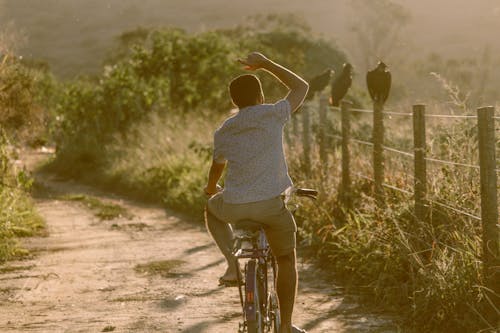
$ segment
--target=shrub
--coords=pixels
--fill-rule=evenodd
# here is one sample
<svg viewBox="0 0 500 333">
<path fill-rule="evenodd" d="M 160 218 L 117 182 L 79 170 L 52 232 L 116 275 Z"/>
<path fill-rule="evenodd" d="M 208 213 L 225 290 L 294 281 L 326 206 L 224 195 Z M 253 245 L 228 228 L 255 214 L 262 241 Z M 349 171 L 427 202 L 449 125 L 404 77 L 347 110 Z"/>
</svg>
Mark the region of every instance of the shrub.
<svg viewBox="0 0 500 333">
<path fill-rule="evenodd" d="M 4 261 L 27 252 L 21 249 L 16 240 L 17 237 L 31 236 L 40 232 L 44 229 L 44 224 L 42 219 L 35 213 L 28 191 L 32 184 L 32 179 L 28 176 L 24 170 L 16 171 L 12 164 L 13 157 L 7 137 L 0 126 L 0 263 Z"/>
</svg>

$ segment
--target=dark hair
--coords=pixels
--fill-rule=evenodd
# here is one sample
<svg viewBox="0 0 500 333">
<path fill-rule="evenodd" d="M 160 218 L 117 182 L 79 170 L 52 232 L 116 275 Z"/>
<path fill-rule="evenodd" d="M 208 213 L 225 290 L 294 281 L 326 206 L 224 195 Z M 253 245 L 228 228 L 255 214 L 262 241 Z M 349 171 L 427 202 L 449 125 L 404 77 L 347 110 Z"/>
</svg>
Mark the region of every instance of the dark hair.
<svg viewBox="0 0 500 333">
<path fill-rule="evenodd" d="M 237 77 L 230 82 L 229 89 L 230 93 L 233 103 L 241 109 L 245 107 L 255 105 L 259 101 L 262 94 L 262 88 L 260 80 L 254 75 L 249 74 L 245 74 Z"/>
</svg>

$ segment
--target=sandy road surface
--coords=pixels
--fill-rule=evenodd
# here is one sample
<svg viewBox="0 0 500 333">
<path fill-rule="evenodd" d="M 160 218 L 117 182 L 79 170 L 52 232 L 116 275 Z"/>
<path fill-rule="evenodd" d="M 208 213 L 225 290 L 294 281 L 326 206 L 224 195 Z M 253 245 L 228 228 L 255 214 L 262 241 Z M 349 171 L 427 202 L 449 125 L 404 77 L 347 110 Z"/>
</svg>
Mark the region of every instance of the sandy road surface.
<svg viewBox="0 0 500 333">
<path fill-rule="evenodd" d="M 59 181 L 52 176 L 42 175 L 38 179 L 47 189 L 46 193 L 35 200 L 37 208 L 48 224 L 49 236 L 24 240 L 25 245 L 36 254 L 30 259 L 8 263 L 0 268 L 16 268 L 12 271 L 0 273 L 0 332 L 190 332 L 235 333 L 241 317 L 237 289 L 217 287 L 217 279 L 225 268 L 221 257 L 200 221 L 194 221 L 170 211 L 129 201 L 68 181 Z M 309 264 L 301 262 L 299 266 L 300 271 L 299 292 L 294 319 L 296 323 L 312 332 L 399 332 L 388 318 L 368 313 L 339 287 L 324 278 L 322 273 Z M 102 221 L 81 203 L 61 200 L 61 194 L 91 194 L 106 202 L 114 202 L 126 207 L 133 217 Z M 150 263 L 155 261 L 179 264 L 166 274 L 148 274 L 134 269 L 137 265 Z"/>
</svg>

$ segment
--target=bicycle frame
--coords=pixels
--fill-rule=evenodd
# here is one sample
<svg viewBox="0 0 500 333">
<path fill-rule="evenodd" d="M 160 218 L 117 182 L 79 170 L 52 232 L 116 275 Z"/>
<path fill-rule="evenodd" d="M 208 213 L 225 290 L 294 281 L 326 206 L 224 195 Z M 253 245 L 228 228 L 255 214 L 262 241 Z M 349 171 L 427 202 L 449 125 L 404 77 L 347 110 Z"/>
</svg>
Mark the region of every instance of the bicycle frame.
<svg viewBox="0 0 500 333">
<path fill-rule="evenodd" d="M 243 325 L 240 324 L 240 328 L 239 332 L 246 332 L 248 321 L 260 320 L 260 324 L 263 332 L 271 330 L 273 318 L 268 318 L 279 314 L 272 313 L 269 302 L 270 295 L 275 289 L 274 283 L 276 275 L 276 263 L 269 246 L 263 228 L 255 232 L 248 232 L 243 230 L 243 235 L 235 237 L 235 241 L 234 254 L 239 268 L 239 261 L 248 259 L 245 265 L 245 272 L 246 276 L 249 266 L 255 274 L 254 278 L 244 280 L 240 271 L 238 274 L 238 286 L 240 301 L 243 311 Z M 272 275 L 273 291 L 269 292 L 269 282 L 268 269 L 270 265 L 272 268 Z M 256 298 L 258 300 L 257 307 L 254 306 Z M 260 312 L 260 317 L 256 314 Z"/>
<path fill-rule="evenodd" d="M 254 230 L 238 229 L 234 231 L 242 234 L 235 237 L 235 243 L 233 249 L 237 267 L 240 268 L 240 260 L 247 260 L 245 267 L 245 281 L 239 268 L 237 277 L 240 300 L 243 311 L 243 325 L 240 322 L 239 333 L 254 332 L 262 333 L 271 331 L 274 323 L 274 332 L 278 332 L 280 324 L 280 315 L 277 302 L 276 288 L 277 264 L 276 259 L 272 253 L 266 238 L 264 230 L 261 228 L 250 227 Z M 283 195 L 284 203 L 288 203 L 293 194 L 304 197 L 308 197 L 315 200 L 318 192 L 310 189 L 290 188 Z M 272 288 L 269 290 L 269 275 L 268 277 L 269 264 L 272 268 Z M 254 221 L 244 221 L 252 223 L 250 225 L 256 225 Z"/>
</svg>

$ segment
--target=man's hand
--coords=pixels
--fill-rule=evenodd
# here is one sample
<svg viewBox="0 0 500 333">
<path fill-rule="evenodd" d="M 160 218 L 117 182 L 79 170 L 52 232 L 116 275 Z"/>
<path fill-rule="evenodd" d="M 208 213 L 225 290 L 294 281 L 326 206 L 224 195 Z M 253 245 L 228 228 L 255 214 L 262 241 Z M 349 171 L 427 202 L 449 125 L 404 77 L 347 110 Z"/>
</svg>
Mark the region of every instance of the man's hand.
<svg viewBox="0 0 500 333">
<path fill-rule="evenodd" d="M 258 52 L 253 52 L 248 55 L 246 59 L 241 59 L 237 60 L 242 64 L 245 65 L 245 69 L 252 70 L 263 69 L 275 76 L 280 81 L 289 89 L 289 92 L 285 98 L 287 99 L 290 104 L 292 111 L 296 111 L 303 102 L 308 91 L 309 86 L 308 83 L 299 76 L 288 69 L 274 62 Z"/>
<path fill-rule="evenodd" d="M 250 70 L 253 71 L 264 67 L 269 61 L 269 59 L 265 57 L 265 56 L 258 52 L 252 52 L 244 59 L 238 59 L 238 62 L 244 65 L 246 70 Z"/>
<path fill-rule="evenodd" d="M 210 197 L 214 195 L 222 190 L 222 187 L 220 185 L 216 185 L 215 190 L 214 188 L 210 188 L 208 185 L 204 188 L 204 192 L 206 196 Z"/>
</svg>

